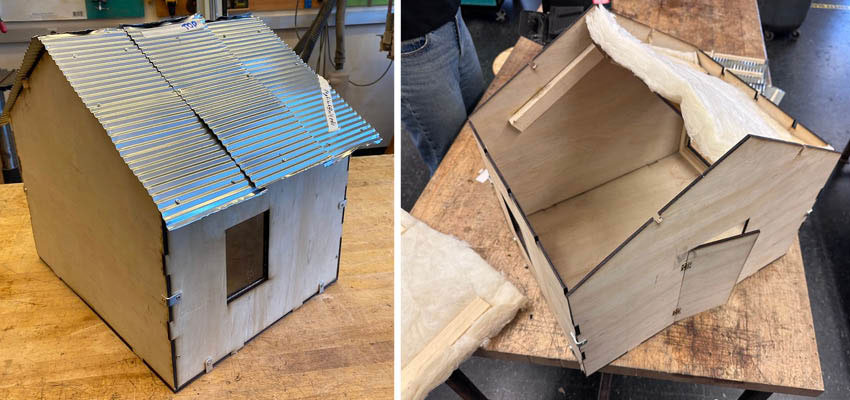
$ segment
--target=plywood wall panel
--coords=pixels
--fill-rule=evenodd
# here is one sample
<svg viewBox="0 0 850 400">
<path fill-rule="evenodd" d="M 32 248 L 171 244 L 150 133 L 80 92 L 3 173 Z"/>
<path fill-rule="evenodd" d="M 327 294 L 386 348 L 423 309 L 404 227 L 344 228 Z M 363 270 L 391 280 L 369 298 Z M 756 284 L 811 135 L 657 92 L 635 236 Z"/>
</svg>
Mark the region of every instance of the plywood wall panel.
<svg viewBox="0 0 850 400">
<path fill-rule="evenodd" d="M 87 303 L 167 382 L 172 383 L 171 352 L 167 331 L 168 311 L 163 298 L 166 293 L 166 283 L 162 268 L 162 220 L 153 200 L 123 160 L 103 128 L 83 104 L 50 56 L 45 54 L 33 70 L 11 113 L 31 215 L 38 255 Z"/>
</svg>

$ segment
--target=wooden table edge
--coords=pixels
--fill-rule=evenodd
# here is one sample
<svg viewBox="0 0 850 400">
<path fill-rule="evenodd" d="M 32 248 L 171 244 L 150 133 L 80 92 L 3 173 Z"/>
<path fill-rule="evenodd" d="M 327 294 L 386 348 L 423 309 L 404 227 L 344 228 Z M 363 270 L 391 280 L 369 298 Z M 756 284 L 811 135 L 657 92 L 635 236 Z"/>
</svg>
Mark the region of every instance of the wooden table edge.
<svg viewBox="0 0 850 400">
<path fill-rule="evenodd" d="M 707 377 L 703 376 L 668 373 L 656 370 L 634 368 L 615 365 L 616 361 L 599 370 L 599 372 L 620 375 L 624 375 L 686 383 L 706 384 L 748 390 L 812 397 L 816 397 L 824 393 L 825 390 L 822 379 L 820 388 L 810 388 L 783 386 Z M 538 365 L 574 369 L 579 369 L 579 363 L 574 360 L 555 359 L 495 351 L 480 348 L 472 355 L 485 358 L 517 362 L 523 362 Z"/>
</svg>

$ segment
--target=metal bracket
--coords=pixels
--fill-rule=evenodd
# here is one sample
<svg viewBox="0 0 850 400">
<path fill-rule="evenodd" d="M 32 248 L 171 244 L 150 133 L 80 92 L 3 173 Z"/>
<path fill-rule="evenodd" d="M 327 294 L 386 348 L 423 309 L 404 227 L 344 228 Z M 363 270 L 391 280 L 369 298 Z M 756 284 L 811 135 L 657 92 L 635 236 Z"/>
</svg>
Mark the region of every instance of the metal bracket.
<svg viewBox="0 0 850 400">
<path fill-rule="evenodd" d="M 173 306 L 180 303 L 182 299 L 182 291 L 178 290 L 168 297 L 164 297 L 165 300 L 168 306 Z"/>
<path fill-rule="evenodd" d="M 326 287 L 324 281 L 320 281 L 318 285 L 318 293 L 320 294 L 324 292 Z"/>
<path fill-rule="evenodd" d="M 587 339 L 586 338 L 579 342 L 574 332 L 571 331 L 570 334 L 572 339 L 576 344 L 579 349 L 580 350 L 587 343 Z"/>
<path fill-rule="evenodd" d="M 212 357 L 207 357 L 205 361 L 204 362 L 205 371 L 206 373 L 210 373 L 212 370 L 214 366 Z"/>
<path fill-rule="evenodd" d="M 347 203 L 347 199 L 344 199 L 338 203 L 338 209 L 342 209 L 346 207 Z"/>
</svg>

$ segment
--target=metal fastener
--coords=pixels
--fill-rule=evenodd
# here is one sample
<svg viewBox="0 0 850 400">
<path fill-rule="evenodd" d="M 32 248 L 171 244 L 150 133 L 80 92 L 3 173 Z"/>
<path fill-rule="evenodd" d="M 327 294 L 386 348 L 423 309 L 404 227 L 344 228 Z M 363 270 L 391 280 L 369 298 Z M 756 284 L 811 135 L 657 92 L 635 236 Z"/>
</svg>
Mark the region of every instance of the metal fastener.
<svg viewBox="0 0 850 400">
<path fill-rule="evenodd" d="M 571 331 L 570 333 L 571 337 L 578 347 L 579 349 L 580 350 L 582 346 L 586 345 L 587 341 L 587 339 L 586 338 L 580 341 L 578 341 L 576 335 L 574 334 L 576 333 Z"/>
<path fill-rule="evenodd" d="M 169 297 L 165 297 L 166 302 L 168 306 L 173 306 L 180 303 L 182 299 L 182 291 L 178 290 L 170 296 Z"/>
</svg>

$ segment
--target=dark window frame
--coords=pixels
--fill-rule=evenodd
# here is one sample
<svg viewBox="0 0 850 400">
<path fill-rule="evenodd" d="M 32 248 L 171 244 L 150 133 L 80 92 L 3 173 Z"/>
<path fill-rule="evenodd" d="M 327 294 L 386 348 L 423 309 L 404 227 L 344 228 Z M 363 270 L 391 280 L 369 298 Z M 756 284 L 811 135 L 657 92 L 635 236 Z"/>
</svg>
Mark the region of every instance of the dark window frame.
<svg viewBox="0 0 850 400">
<path fill-rule="evenodd" d="M 269 234 L 270 228 L 269 224 L 270 220 L 270 210 L 267 209 L 261 213 L 238 223 L 225 230 L 225 252 L 227 239 L 226 232 L 227 230 L 263 214 L 263 272 L 261 277 L 233 293 L 226 297 L 228 304 L 257 287 L 268 280 L 269 260 Z M 227 280 L 227 271 L 228 267 L 227 262 L 227 256 L 225 254 L 225 277 Z"/>
</svg>

